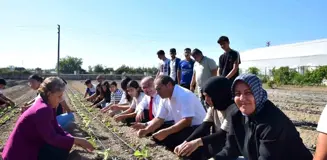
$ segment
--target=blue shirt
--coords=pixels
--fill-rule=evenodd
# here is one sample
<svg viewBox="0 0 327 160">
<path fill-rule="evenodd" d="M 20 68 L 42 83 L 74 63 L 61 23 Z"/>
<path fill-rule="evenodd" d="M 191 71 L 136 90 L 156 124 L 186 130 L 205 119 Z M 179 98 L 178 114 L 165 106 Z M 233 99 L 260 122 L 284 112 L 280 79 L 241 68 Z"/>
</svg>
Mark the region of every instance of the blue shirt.
<svg viewBox="0 0 327 160">
<path fill-rule="evenodd" d="M 186 61 L 188 60 L 183 60 L 179 63 L 179 67 L 178 68 L 181 72 L 181 77 L 180 84 L 190 84 L 192 79 L 193 73 L 193 69 L 195 61 L 194 60 Z"/>
</svg>

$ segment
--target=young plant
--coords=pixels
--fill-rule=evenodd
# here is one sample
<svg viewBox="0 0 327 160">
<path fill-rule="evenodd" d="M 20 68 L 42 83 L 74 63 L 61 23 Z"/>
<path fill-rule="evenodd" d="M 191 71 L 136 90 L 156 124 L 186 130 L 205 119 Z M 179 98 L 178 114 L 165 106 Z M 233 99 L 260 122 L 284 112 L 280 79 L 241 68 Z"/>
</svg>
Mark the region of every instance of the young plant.
<svg viewBox="0 0 327 160">
<path fill-rule="evenodd" d="M 138 158 L 143 158 L 141 159 L 146 158 L 148 158 L 149 157 L 147 148 L 146 147 L 141 150 L 142 151 L 137 150 L 134 152 L 134 156 Z"/>
<path fill-rule="evenodd" d="M 106 149 L 104 152 L 98 151 L 97 153 L 104 156 L 103 159 L 104 160 L 109 160 L 109 158 L 111 154 L 111 153 L 110 149 Z"/>
</svg>

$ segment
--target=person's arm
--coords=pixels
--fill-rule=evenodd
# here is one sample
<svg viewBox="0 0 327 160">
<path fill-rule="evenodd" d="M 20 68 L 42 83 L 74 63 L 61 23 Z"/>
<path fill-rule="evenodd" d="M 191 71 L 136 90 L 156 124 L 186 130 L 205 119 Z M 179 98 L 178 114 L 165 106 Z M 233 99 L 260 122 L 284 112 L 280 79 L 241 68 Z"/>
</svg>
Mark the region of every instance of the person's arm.
<svg viewBox="0 0 327 160">
<path fill-rule="evenodd" d="M 142 137 L 150 133 L 151 133 L 155 132 L 158 128 L 164 124 L 164 119 L 157 117 L 148 122 L 148 126 L 145 128 L 138 131 L 142 133 L 138 133 L 139 136 Z"/>
<path fill-rule="evenodd" d="M 177 72 L 177 80 L 178 84 L 180 84 L 181 76 L 181 61 L 178 65 Z"/>
<path fill-rule="evenodd" d="M 213 59 L 209 59 L 209 63 L 208 61 L 209 65 L 209 68 L 211 72 L 212 76 L 217 76 L 218 67 L 216 63 Z"/>
<path fill-rule="evenodd" d="M 48 108 L 42 108 L 36 112 L 36 114 L 33 118 L 34 123 L 36 127 L 36 131 L 47 144 L 60 148 L 66 149 L 69 150 L 71 149 L 74 143 L 74 138 L 70 136 L 61 135 L 61 134 L 56 132 L 56 127 L 57 127 L 61 128 L 58 126 L 54 126 L 54 124 L 52 122 L 52 118 L 56 118 L 54 117 L 53 116 L 53 112 Z"/>
<path fill-rule="evenodd" d="M 126 110 L 125 110 L 121 113 L 118 115 L 123 115 L 127 114 L 134 113 L 135 109 L 134 109 L 130 107 Z M 135 114 L 136 116 L 136 113 Z"/>
<path fill-rule="evenodd" d="M 316 149 L 314 156 L 314 159 L 312 160 L 326 160 L 327 158 L 327 148 L 326 150 L 327 142 L 327 134 L 320 132 L 318 135 Z"/>
<path fill-rule="evenodd" d="M 87 100 L 91 100 L 95 99 L 98 95 L 95 93 L 93 94 L 87 98 L 85 99 Z"/>
<path fill-rule="evenodd" d="M 187 141 L 188 142 L 198 138 L 203 137 L 207 134 L 210 134 L 210 129 L 213 125 L 215 123 L 211 122 L 203 122 L 200 126 L 196 128 L 196 130 L 184 141 Z"/>
<path fill-rule="evenodd" d="M 71 111 L 65 100 L 64 100 L 61 102 L 60 103 L 63 108 L 64 112 L 70 113 Z"/>
<path fill-rule="evenodd" d="M 197 72 L 193 71 L 193 74 L 190 86 L 192 92 L 194 92 L 196 84 L 196 73 Z"/>
<path fill-rule="evenodd" d="M 233 66 L 233 68 L 228 75 L 225 77 L 229 79 L 231 78 L 236 74 L 239 69 L 239 65 L 240 61 L 239 59 L 239 55 L 237 52 L 233 57 L 233 62 L 234 60 Z"/>
<path fill-rule="evenodd" d="M 167 135 L 170 135 L 178 132 L 182 130 L 187 127 L 191 126 L 192 122 L 193 117 L 192 119 L 192 117 L 187 117 L 185 118 L 184 118 L 178 122 L 171 126 L 167 128 L 161 130 L 161 132 L 163 131 L 167 133 Z"/>
<path fill-rule="evenodd" d="M 7 103 L 10 105 L 15 103 L 11 100 L 11 99 L 7 97 L 2 94 L 0 94 L 0 97 L 6 101 L 9 101 L 11 103 Z"/>
<path fill-rule="evenodd" d="M 86 98 L 88 93 L 86 92 L 88 91 L 85 91 L 84 98 Z"/>
</svg>

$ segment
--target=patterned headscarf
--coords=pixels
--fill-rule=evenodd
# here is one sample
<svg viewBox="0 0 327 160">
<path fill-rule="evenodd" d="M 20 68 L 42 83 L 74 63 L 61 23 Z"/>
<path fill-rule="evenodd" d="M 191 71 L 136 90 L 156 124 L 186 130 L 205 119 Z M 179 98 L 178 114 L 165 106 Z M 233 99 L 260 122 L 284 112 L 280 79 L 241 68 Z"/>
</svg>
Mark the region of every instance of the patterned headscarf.
<svg viewBox="0 0 327 160">
<path fill-rule="evenodd" d="M 264 104 L 267 100 L 267 94 L 266 90 L 263 89 L 261 81 L 256 75 L 252 74 L 241 74 L 235 79 L 232 85 L 232 92 L 234 97 L 235 95 L 235 84 L 239 81 L 241 81 L 247 84 L 250 88 L 254 97 L 256 106 L 255 112 L 258 113 L 264 106 Z"/>
</svg>

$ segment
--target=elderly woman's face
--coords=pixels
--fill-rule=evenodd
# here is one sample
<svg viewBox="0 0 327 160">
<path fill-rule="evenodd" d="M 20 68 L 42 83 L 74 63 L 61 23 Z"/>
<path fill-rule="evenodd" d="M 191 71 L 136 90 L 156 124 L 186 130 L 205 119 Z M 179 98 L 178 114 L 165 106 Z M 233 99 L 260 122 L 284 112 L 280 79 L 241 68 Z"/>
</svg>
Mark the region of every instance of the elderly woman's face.
<svg viewBox="0 0 327 160">
<path fill-rule="evenodd" d="M 247 84 L 241 81 L 240 81 L 236 83 L 234 91 L 235 95 L 234 99 L 235 103 L 238 107 L 239 109 L 243 114 L 250 115 L 255 111 L 255 99 L 253 95 L 251 90 Z"/>
<path fill-rule="evenodd" d="M 57 107 L 62 100 L 63 98 L 64 91 L 58 91 L 60 92 L 49 93 L 48 96 L 48 103 L 53 107 Z"/>
</svg>

